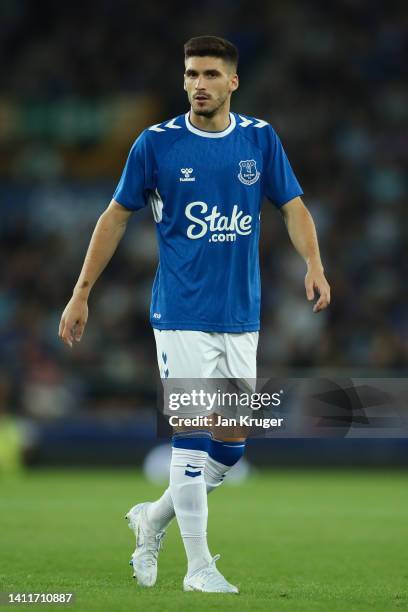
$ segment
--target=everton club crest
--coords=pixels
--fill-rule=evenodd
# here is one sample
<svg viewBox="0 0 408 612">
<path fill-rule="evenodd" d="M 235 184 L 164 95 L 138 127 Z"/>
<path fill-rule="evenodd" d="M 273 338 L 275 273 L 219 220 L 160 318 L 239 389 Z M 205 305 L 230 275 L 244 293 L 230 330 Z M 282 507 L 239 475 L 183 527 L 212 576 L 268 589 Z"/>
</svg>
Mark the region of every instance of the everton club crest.
<svg viewBox="0 0 408 612">
<path fill-rule="evenodd" d="M 238 177 L 241 182 L 246 185 L 251 185 L 257 182 L 259 178 L 260 174 L 256 167 L 256 161 L 252 159 L 239 162 L 240 170 Z"/>
</svg>

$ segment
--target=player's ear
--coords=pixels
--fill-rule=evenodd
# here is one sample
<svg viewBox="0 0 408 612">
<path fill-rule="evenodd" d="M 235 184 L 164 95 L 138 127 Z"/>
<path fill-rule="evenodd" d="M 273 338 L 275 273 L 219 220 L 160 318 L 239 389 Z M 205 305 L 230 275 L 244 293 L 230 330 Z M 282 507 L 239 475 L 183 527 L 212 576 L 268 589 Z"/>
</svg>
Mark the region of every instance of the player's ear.
<svg viewBox="0 0 408 612">
<path fill-rule="evenodd" d="M 186 77 L 184 72 L 183 79 L 183 87 L 184 91 L 187 91 L 186 84 Z M 184 67 L 186 71 L 186 67 L 184 63 Z"/>
<path fill-rule="evenodd" d="M 231 90 L 234 91 L 238 89 L 239 85 L 239 78 L 237 74 L 234 74 L 231 79 Z"/>
</svg>

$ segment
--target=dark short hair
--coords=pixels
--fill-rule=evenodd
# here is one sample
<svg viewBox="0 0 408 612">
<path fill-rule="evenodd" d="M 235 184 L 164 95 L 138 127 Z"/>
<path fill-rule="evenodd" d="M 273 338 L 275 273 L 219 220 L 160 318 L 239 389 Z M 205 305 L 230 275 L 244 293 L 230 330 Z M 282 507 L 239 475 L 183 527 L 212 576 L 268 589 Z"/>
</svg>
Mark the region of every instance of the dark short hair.
<svg viewBox="0 0 408 612">
<path fill-rule="evenodd" d="M 237 70 L 239 56 L 238 54 L 238 50 L 234 44 L 223 38 L 215 36 L 200 36 L 189 39 L 184 46 L 184 53 L 185 59 L 196 56 L 204 57 L 205 56 L 211 56 L 221 58 L 225 61 L 231 63 Z"/>
</svg>

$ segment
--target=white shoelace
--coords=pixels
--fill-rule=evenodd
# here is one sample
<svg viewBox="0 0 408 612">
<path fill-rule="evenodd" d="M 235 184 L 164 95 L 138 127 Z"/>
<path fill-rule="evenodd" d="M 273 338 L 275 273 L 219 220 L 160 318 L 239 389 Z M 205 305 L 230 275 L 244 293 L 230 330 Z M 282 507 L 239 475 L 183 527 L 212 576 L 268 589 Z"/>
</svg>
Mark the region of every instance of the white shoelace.
<svg viewBox="0 0 408 612">
<path fill-rule="evenodd" d="M 199 574 L 201 579 L 205 580 L 208 576 L 213 577 L 222 578 L 225 582 L 225 579 L 216 568 L 215 563 L 219 560 L 221 555 L 217 553 L 212 559 L 207 567 L 202 569 L 198 570 L 191 575 L 190 578 L 194 576 Z"/>
<path fill-rule="evenodd" d="M 163 547 L 163 542 L 165 535 L 166 531 L 161 531 L 153 536 L 149 536 L 143 533 L 143 543 L 140 548 L 144 548 L 143 555 L 143 561 L 146 566 L 155 565 L 159 552 Z M 138 546 L 136 550 L 139 548 Z"/>
</svg>

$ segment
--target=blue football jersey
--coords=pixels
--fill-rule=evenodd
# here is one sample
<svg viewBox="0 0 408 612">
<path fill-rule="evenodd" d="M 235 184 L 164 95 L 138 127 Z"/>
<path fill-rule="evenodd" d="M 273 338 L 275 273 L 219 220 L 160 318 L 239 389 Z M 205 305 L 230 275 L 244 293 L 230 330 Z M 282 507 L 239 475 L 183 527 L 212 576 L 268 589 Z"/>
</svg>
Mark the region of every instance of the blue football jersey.
<svg viewBox="0 0 408 612">
<path fill-rule="evenodd" d="M 230 112 L 230 125 L 221 132 L 204 131 L 192 125 L 188 113 L 145 129 L 133 144 L 113 199 L 129 210 L 137 210 L 151 204 L 157 231 L 159 250 L 159 263 L 153 286 L 150 319 L 153 327 L 159 329 L 180 329 L 235 333 L 260 330 L 260 283 L 259 254 L 260 208 L 265 196 L 278 208 L 303 192 L 296 178 L 277 134 L 268 122 Z"/>
</svg>

